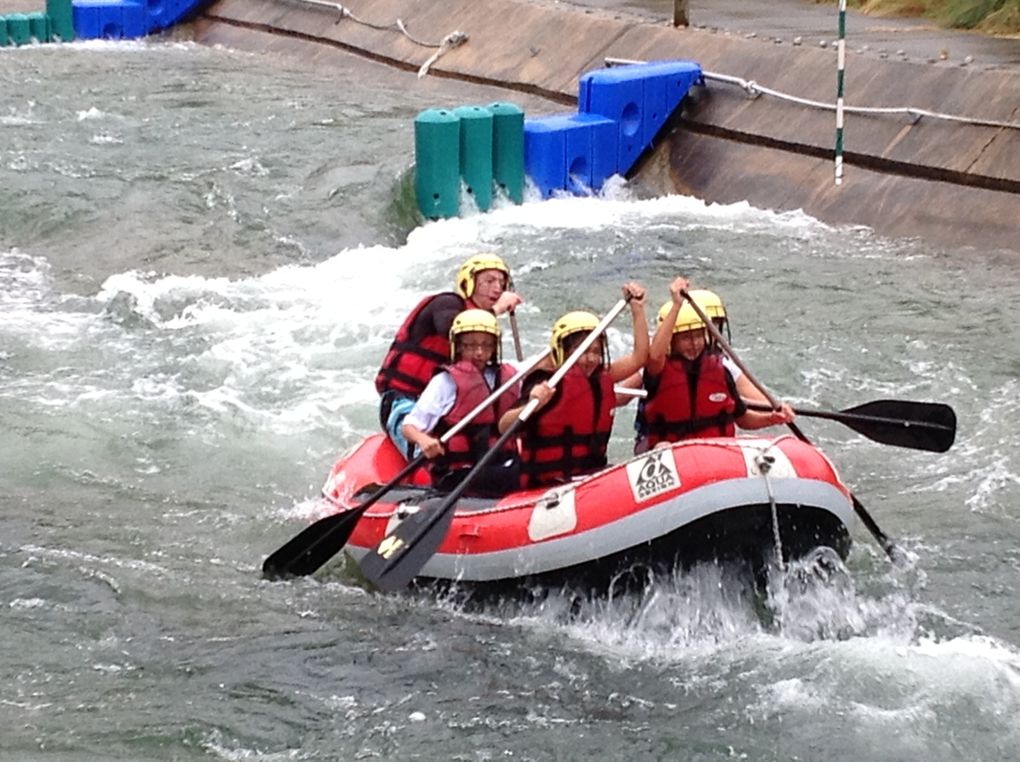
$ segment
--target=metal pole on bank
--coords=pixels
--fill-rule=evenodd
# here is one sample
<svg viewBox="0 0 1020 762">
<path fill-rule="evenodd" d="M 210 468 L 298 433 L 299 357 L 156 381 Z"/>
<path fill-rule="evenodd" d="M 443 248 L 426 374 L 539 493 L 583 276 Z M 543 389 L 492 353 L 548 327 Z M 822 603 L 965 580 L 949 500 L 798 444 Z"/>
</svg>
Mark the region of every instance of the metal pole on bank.
<svg viewBox="0 0 1020 762">
<path fill-rule="evenodd" d="M 673 26 L 676 27 L 680 26 L 689 27 L 690 23 L 689 18 L 689 0 L 674 0 L 673 21 Z"/>
<path fill-rule="evenodd" d="M 846 10 L 847 4 L 846 0 L 839 0 L 839 7 L 837 51 L 837 86 L 836 109 L 836 133 L 835 156 L 835 182 L 837 186 L 841 185 L 843 177 L 844 102 Z"/>
</svg>

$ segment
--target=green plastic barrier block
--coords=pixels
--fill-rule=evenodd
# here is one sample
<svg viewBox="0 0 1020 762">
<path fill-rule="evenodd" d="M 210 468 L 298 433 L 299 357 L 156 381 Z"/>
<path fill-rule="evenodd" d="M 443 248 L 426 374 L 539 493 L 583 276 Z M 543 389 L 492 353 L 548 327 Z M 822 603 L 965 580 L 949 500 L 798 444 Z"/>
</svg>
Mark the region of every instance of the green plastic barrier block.
<svg viewBox="0 0 1020 762">
<path fill-rule="evenodd" d="M 8 37 L 11 45 L 19 45 L 17 46 L 28 44 L 31 39 L 29 19 L 26 15 L 18 13 L 14 13 L 6 15 Z"/>
<path fill-rule="evenodd" d="M 498 102 L 487 107 L 493 116 L 493 178 L 498 188 L 516 204 L 522 203 L 524 183 L 524 111 L 514 104 Z"/>
<path fill-rule="evenodd" d="M 488 211 L 492 202 L 493 168 L 493 116 L 489 110 L 480 106 L 464 106 L 453 110 L 460 120 L 460 173 L 467 186 L 468 191 L 480 211 Z"/>
<path fill-rule="evenodd" d="M 415 120 L 415 190 L 418 207 L 424 217 L 431 219 L 454 217 L 459 213 L 460 195 L 460 120 L 452 111 L 440 109 L 429 109 L 420 113 Z"/>
<path fill-rule="evenodd" d="M 75 39 L 73 19 L 73 7 L 72 0 L 46 0 L 46 13 L 50 19 L 50 26 L 51 38 L 56 38 L 64 42 L 69 42 Z"/>
<path fill-rule="evenodd" d="M 9 45 L 9 39 L 7 29 L 6 17 L 0 15 L 0 48 Z"/>
<path fill-rule="evenodd" d="M 30 35 L 36 42 L 45 43 L 51 41 L 50 24 L 48 16 L 42 12 L 34 12 L 27 15 L 29 21 L 30 31 Z"/>
</svg>

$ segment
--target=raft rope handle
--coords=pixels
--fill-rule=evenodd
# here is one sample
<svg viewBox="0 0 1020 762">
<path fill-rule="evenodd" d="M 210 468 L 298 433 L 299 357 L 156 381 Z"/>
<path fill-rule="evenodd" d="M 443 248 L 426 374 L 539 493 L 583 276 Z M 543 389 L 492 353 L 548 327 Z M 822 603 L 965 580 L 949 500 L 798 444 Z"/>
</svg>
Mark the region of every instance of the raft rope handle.
<svg viewBox="0 0 1020 762">
<path fill-rule="evenodd" d="M 1008 129 L 1020 129 L 1020 122 L 1007 122 L 941 113 L 913 107 L 859 107 L 843 105 L 843 112 L 861 114 L 904 114 L 912 117 L 912 123 L 916 124 L 923 117 L 958 122 L 980 126 Z M 746 80 L 739 77 L 705 71 L 701 71 L 703 78 L 738 86 L 744 89 L 749 98 L 756 98 L 763 94 L 768 95 L 797 104 L 829 111 L 836 111 L 838 105 L 799 97 L 763 86 L 752 80 Z M 607 66 L 642 64 L 646 61 L 607 57 L 604 60 Z"/>
<path fill-rule="evenodd" d="M 764 480 L 768 494 L 772 520 L 774 548 L 778 567 L 781 571 L 785 571 L 778 516 L 778 510 L 774 494 L 773 487 L 769 472 L 775 461 L 775 457 L 766 453 L 766 451 L 761 451 L 755 458 L 755 464 Z"/>
<path fill-rule="evenodd" d="M 618 463 L 610 465 L 598 472 L 577 477 L 569 483 L 550 488 L 554 490 L 560 490 L 564 493 L 569 490 L 575 490 L 582 485 L 594 479 L 602 477 L 609 472 L 626 468 L 628 464 L 647 457 L 647 452 L 626 459 Z M 504 502 L 485 508 L 472 509 L 464 515 L 477 516 L 499 513 L 536 506 L 535 498 L 523 498 L 516 500 Z M 781 441 L 795 439 L 792 434 L 782 434 L 758 447 L 756 458 L 763 456 L 771 449 L 778 446 Z M 732 452 L 732 444 L 723 442 L 700 442 L 701 446 L 716 447 Z M 364 516 L 375 518 L 383 518 L 392 515 L 392 509 L 382 509 L 377 512 L 369 511 Z M 341 503 L 336 503 L 331 497 L 323 495 L 325 499 L 341 507 Z M 749 441 L 741 441 L 742 446 L 750 446 Z M 766 479 L 766 483 L 771 495 L 771 483 Z"/>
<path fill-rule="evenodd" d="M 414 44 L 424 47 L 436 49 L 435 53 L 426 60 L 418 70 L 418 78 L 424 77 L 438 58 L 448 51 L 460 46 L 468 40 L 468 35 L 460 31 L 455 31 L 445 36 L 440 43 L 430 43 L 417 39 L 409 33 L 403 21 L 397 17 L 395 22 L 388 24 L 378 24 L 366 21 L 357 17 L 350 9 L 340 3 L 328 2 L 324 0 L 295 0 L 298 2 L 338 12 L 338 17 L 335 24 L 347 19 L 372 29 L 381 31 L 396 29 Z"/>
</svg>

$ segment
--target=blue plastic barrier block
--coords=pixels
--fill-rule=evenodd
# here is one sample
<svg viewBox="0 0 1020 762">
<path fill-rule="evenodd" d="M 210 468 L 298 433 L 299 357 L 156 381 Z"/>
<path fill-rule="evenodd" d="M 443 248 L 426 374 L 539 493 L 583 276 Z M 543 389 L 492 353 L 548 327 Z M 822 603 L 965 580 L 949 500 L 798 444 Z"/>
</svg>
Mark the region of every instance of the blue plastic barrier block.
<svg viewBox="0 0 1020 762">
<path fill-rule="evenodd" d="M 612 120 L 592 114 L 577 114 L 575 119 L 587 121 L 591 128 L 592 159 L 590 176 L 587 183 L 591 189 L 596 191 L 600 190 L 609 177 L 619 172 L 618 157 L 618 124 Z"/>
<path fill-rule="evenodd" d="M 169 19 L 174 10 L 171 0 L 146 0 L 145 4 L 146 16 L 146 27 L 148 32 L 158 31 L 170 25 Z"/>
<path fill-rule="evenodd" d="M 525 171 L 546 199 L 558 190 L 566 190 L 576 194 L 583 194 L 600 189 L 605 179 L 616 172 L 617 126 L 612 120 L 589 114 L 571 114 L 529 119 L 525 120 Z"/>
<path fill-rule="evenodd" d="M 79 0 L 73 4 L 74 26 L 76 37 L 83 39 L 123 39 L 123 10 L 121 0 Z"/>
<path fill-rule="evenodd" d="M 156 31 L 168 28 L 179 21 L 198 5 L 198 0 L 145 0 L 145 6 L 147 17 L 147 25 L 148 31 Z"/>
<path fill-rule="evenodd" d="M 584 74 L 579 83 L 579 112 L 594 114 L 613 120 L 618 125 L 618 150 L 617 165 L 621 173 L 625 173 L 633 164 L 646 146 L 644 137 L 645 127 L 644 80 L 630 71 L 633 67 L 618 67 L 620 68 L 598 70 Z"/>
<path fill-rule="evenodd" d="M 649 62 L 641 67 L 645 74 L 644 96 L 646 118 L 645 123 L 645 144 L 650 144 L 694 84 L 702 79 L 700 64 L 688 61 Z"/>
<path fill-rule="evenodd" d="M 543 198 L 549 198 L 555 190 L 564 190 L 567 186 L 565 147 L 565 131 L 562 127 L 562 121 L 567 117 L 554 117 L 526 118 L 524 125 L 524 151 L 525 173 L 537 187 Z"/>
<path fill-rule="evenodd" d="M 85 39 L 131 39 L 143 37 L 149 32 L 146 6 L 139 0 L 76 0 L 73 5 L 74 28 L 77 37 Z"/>
<path fill-rule="evenodd" d="M 124 2 L 122 6 L 122 26 L 124 38 L 135 39 L 144 37 L 149 33 L 148 20 L 148 16 L 145 6 L 140 2 Z"/>
<path fill-rule="evenodd" d="M 96 39 L 99 35 L 99 13 L 95 6 L 82 4 L 75 2 L 72 7 L 72 14 L 75 37 L 79 39 Z"/>
<path fill-rule="evenodd" d="M 618 122 L 618 171 L 624 173 L 630 169 L 641 154 L 646 149 L 690 88 L 701 76 L 701 69 L 696 63 L 685 61 L 666 61 L 597 70 L 584 75 L 579 82 L 579 110 L 584 113 L 596 114 Z"/>
<path fill-rule="evenodd" d="M 0 47 L 8 46 L 9 42 L 6 18 L 5 16 L 0 16 Z"/>
</svg>

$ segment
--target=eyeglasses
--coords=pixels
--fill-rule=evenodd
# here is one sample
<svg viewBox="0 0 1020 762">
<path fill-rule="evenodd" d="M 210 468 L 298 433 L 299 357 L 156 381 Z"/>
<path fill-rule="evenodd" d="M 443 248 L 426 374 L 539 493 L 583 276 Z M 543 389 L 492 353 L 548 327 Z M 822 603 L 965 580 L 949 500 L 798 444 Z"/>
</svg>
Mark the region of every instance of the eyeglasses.
<svg viewBox="0 0 1020 762">
<path fill-rule="evenodd" d="M 459 349 L 463 352 L 475 352 L 479 351 L 490 352 L 494 351 L 496 346 L 494 342 L 463 342 L 458 344 Z"/>
</svg>

